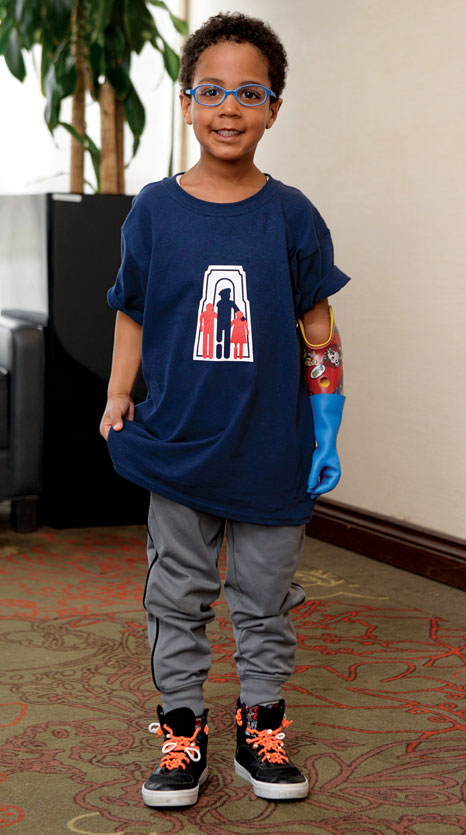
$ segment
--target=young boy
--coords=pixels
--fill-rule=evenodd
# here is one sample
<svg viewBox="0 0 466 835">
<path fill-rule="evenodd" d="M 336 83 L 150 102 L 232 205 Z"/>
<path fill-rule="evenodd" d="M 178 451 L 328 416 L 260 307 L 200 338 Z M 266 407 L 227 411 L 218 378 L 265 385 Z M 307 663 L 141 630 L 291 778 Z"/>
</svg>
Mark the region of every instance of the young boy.
<svg viewBox="0 0 466 835">
<path fill-rule="evenodd" d="M 304 524 L 309 520 L 316 496 L 335 487 L 340 471 L 335 445 L 344 399 L 341 393 L 341 348 L 327 299 L 350 280 L 334 266 L 331 236 L 319 213 L 301 192 L 265 175 L 253 164 L 256 146 L 278 116 L 287 67 L 286 54 L 276 34 L 264 22 L 236 13 L 215 15 L 188 39 L 183 52 L 180 99 L 185 122 L 192 126 L 200 146 L 200 160 L 187 172 L 146 186 L 137 197 L 122 230 L 122 265 L 108 299 L 117 312 L 113 362 L 107 404 L 101 427 L 118 473 L 151 491 L 148 531 L 149 570 L 145 592 L 154 681 L 161 694 L 158 733 L 165 736 L 162 761 L 143 785 L 143 800 L 150 806 L 192 805 L 207 777 L 207 729 L 203 690 L 212 657 L 204 626 L 214 617 L 212 604 L 221 592 L 217 560 L 226 529 L 228 564 L 225 586 L 237 647 L 235 658 L 241 688 L 237 708 L 236 772 L 251 783 L 256 795 L 275 800 L 306 797 L 309 781 L 289 759 L 284 750 L 285 706 L 279 689 L 292 673 L 296 640 L 289 612 L 304 601 L 304 592 L 293 580 L 304 543 Z M 149 396 L 134 408 L 131 396 L 141 359 Z"/>
</svg>

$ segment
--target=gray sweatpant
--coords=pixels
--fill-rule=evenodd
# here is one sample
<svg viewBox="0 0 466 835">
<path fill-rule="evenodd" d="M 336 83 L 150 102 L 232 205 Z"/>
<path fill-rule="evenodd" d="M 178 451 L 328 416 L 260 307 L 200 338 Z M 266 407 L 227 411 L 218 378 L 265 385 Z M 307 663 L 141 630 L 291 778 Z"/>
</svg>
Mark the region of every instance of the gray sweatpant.
<svg viewBox="0 0 466 835">
<path fill-rule="evenodd" d="M 205 625 L 215 617 L 212 604 L 219 596 L 221 584 L 218 568 L 218 559 L 226 527 L 227 547 L 227 569 L 224 588 L 232 619 L 236 644 L 235 659 L 241 686 L 241 700 L 249 705 L 278 700 L 281 686 L 293 672 L 296 637 L 288 612 L 305 600 L 304 590 L 293 579 L 304 545 L 304 526 L 267 526 L 231 521 L 193 509 L 152 493 L 148 521 L 148 552 L 149 568 L 144 596 L 144 604 L 147 612 L 149 640 L 152 650 L 152 667 L 155 685 L 160 690 L 164 711 L 187 705 L 198 715 L 204 710 L 203 685 L 211 664 L 212 652 L 205 631 Z"/>
</svg>

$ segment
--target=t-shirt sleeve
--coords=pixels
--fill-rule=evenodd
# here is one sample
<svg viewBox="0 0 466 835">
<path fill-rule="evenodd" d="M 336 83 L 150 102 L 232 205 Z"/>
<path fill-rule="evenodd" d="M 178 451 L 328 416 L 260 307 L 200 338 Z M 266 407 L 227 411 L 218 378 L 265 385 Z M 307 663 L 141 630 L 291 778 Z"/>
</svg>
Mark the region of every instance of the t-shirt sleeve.
<svg viewBox="0 0 466 835">
<path fill-rule="evenodd" d="M 139 195 L 133 202 L 133 206 L 122 227 L 121 238 L 121 263 L 113 287 L 108 291 L 107 298 L 109 305 L 116 310 L 121 311 L 130 317 L 140 325 L 143 321 L 143 317 L 151 247 L 151 233 L 150 218 L 147 208 Z"/>
<path fill-rule="evenodd" d="M 297 309 L 299 317 L 318 302 L 340 290 L 350 281 L 350 277 L 340 270 L 334 263 L 334 252 L 331 234 L 324 220 L 315 207 L 309 203 L 308 212 L 301 226 L 299 238 L 296 243 L 296 269 Z"/>
</svg>

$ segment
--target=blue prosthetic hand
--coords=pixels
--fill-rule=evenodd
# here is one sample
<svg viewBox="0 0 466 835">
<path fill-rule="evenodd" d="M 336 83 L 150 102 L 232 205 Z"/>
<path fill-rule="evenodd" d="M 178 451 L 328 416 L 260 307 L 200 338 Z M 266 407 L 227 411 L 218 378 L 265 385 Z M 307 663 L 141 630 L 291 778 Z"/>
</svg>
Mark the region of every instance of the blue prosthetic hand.
<svg viewBox="0 0 466 835">
<path fill-rule="evenodd" d="M 342 418 L 345 396 L 336 393 L 314 394 L 309 397 L 313 414 L 316 448 L 313 454 L 311 469 L 309 476 L 307 491 L 314 498 L 332 490 L 338 483 L 341 473 L 340 463 L 336 447 L 336 441 Z"/>
</svg>

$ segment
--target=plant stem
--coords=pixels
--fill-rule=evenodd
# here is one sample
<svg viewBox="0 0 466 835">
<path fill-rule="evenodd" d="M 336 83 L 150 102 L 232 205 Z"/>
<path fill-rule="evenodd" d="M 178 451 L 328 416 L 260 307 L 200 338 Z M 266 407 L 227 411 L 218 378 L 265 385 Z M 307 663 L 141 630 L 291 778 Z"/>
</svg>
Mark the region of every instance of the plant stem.
<svg viewBox="0 0 466 835">
<path fill-rule="evenodd" d="M 79 1 L 72 11 L 72 50 L 75 61 L 77 76 L 77 85 L 72 101 L 72 125 L 79 134 L 84 138 L 86 133 L 85 112 L 86 70 L 86 56 L 85 47 L 79 34 L 84 12 Z M 82 193 L 84 189 L 84 146 L 75 139 L 71 137 L 70 182 L 70 193 Z"/>
<path fill-rule="evenodd" d="M 101 193 L 114 194 L 119 193 L 117 154 L 117 139 L 116 120 L 117 102 L 115 92 L 113 88 L 106 79 L 100 88 L 99 98 L 101 118 L 101 164 L 100 168 L 101 182 Z"/>
<path fill-rule="evenodd" d="M 121 195 L 125 193 L 124 157 L 124 110 L 122 101 L 117 98 L 116 101 L 116 130 L 117 152 L 118 191 Z"/>
</svg>

